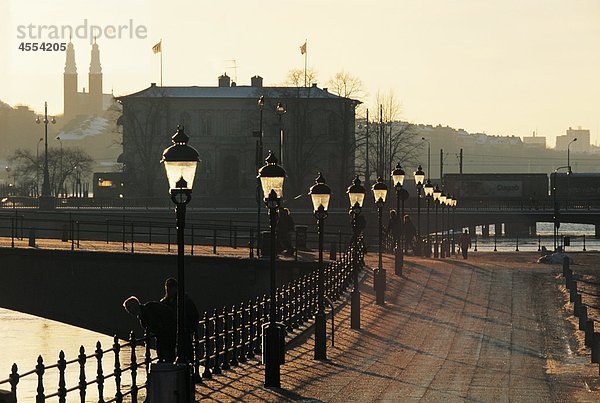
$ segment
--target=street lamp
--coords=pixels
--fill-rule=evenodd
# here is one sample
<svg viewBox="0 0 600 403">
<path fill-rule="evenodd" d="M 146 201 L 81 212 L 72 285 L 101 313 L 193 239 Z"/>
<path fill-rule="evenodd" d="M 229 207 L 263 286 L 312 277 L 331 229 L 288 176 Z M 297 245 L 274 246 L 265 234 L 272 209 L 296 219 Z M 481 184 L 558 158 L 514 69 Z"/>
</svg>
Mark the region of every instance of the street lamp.
<svg viewBox="0 0 600 403">
<path fill-rule="evenodd" d="M 36 148 L 36 181 L 35 196 L 39 198 L 39 145 L 44 139 L 45 138 L 40 138 L 37 143 Z"/>
<path fill-rule="evenodd" d="M 190 382 L 184 393 L 191 402 L 194 397 L 186 395 L 191 392 L 192 384 L 191 347 L 187 329 L 184 300 L 185 302 L 184 237 L 186 206 L 190 202 L 198 161 L 198 152 L 192 147 L 188 145 L 189 137 L 185 134 L 183 126 L 178 126 L 176 132 L 172 137 L 173 144 L 164 150 L 161 161 L 164 165 L 169 186 L 171 199 L 176 204 L 176 217 L 178 252 L 177 261 L 177 328 L 176 351 L 177 355 L 176 362 L 179 366 L 181 371 L 186 371 L 186 382 Z"/>
<path fill-rule="evenodd" d="M 445 239 L 444 228 L 445 230 L 444 221 L 444 208 L 446 204 L 446 198 L 447 196 L 443 193 L 439 196 L 439 200 L 441 207 L 441 236 L 440 253 L 440 257 L 443 258 L 445 257 Z"/>
<path fill-rule="evenodd" d="M 383 266 L 382 260 L 383 244 L 383 230 L 382 219 L 383 207 L 385 203 L 388 189 L 382 178 L 380 176 L 372 188 L 372 190 L 377 208 L 378 216 L 379 249 L 378 256 L 378 267 L 374 272 L 374 282 L 376 290 L 376 305 L 384 305 L 385 301 L 386 276 L 386 272 Z"/>
<path fill-rule="evenodd" d="M 360 294 L 358 276 L 358 256 L 356 250 L 358 243 L 360 234 L 360 230 L 358 226 L 358 218 L 360 214 L 364 200 L 365 194 L 365 189 L 361 184 L 361 182 L 357 174 L 354 179 L 351 186 L 347 190 L 350 206 L 350 213 L 352 220 L 352 227 L 354 239 L 353 252 L 354 250 L 353 261 L 354 265 L 353 270 L 353 288 L 351 296 L 351 328 L 353 329 L 360 330 Z"/>
<path fill-rule="evenodd" d="M 396 208 L 397 218 L 399 221 L 399 225 L 400 239 L 396 239 L 395 258 L 395 275 L 402 275 L 403 260 L 404 234 L 403 222 L 404 212 L 404 202 L 408 197 L 408 192 L 403 188 L 403 184 L 405 177 L 405 173 L 399 162 L 391 174 L 396 192 Z M 400 202 L 402 205 L 400 208 Z"/>
<path fill-rule="evenodd" d="M 452 229 L 453 227 L 452 234 L 452 255 L 456 255 L 455 242 L 455 218 L 457 201 L 456 197 L 453 197 L 452 202 L 452 209 L 453 207 L 452 216 Z"/>
<path fill-rule="evenodd" d="M 279 150 L 279 154 L 281 158 L 281 165 L 284 165 L 284 156 L 283 152 L 284 136 L 284 132 L 282 120 L 282 117 L 286 112 L 285 106 L 280 102 L 278 102 L 276 106 L 275 110 L 278 116 L 279 124 L 279 138 L 278 142 Z"/>
<path fill-rule="evenodd" d="M 420 201 L 422 188 L 425 175 L 422 169 L 421 165 L 419 165 L 417 170 L 414 173 L 415 184 L 417 188 L 417 241 L 416 239 L 417 250 L 415 254 L 421 256 L 421 243 L 420 220 Z"/>
<path fill-rule="evenodd" d="M 259 131 L 258 136 L 259 138 L 257 146 L 256 167 L 257 171 L 259 169 L 259 165 L 262 161 L 263 157 L 263 113 L 264 105 L 265 101 L 264 96 L 261 95 L 257 102 L 259 109 Z M 262 240 L 261 229 L 261 221 L 260 216 L 261 212 L 261 208 L 263 201 L 261 195 L 261 183 L 259 178 L 257 177 L 256 193 L 257 209 L 257 230 L 256 253 L 256 257 L 260 256 L 260 248 Z"/>
<path fill-rule="evenodd" d="M 430 179 L 427 179 L 427 181 L 423 188 L 425 197 L 427 202 L 426 229 L 426 249 L 425 254 L 427 257 L 431 257 L 431 253 L 430 230 L 430 204 L 434 189 L 433 185 L 431 183 Z"/>
<path fill-rule="evenodd" d="M 451 195 L 447 195 L 446 201 L 447 215 L 447 240 L 445 248 L 445 255 L 446 257 L 450 257 L 450 230 L 451 226 L 450 221 L 450 213 L 453 202 L 454 201 Z M 454 232 L 454 229 L 451 230 Z"/>
<path fill-rule="evenodd" d="M 58 135 L 55 139 L 59 141 L 60 145 L 60 173 L 58 187 L 58 196 L 60 197 L 61 192 L 64 198 L 63 179 L 63 173 L 64 175 L 63 168 L 63 144 L 61 139 Z"/>
<path fill-rule="evenodd" d="M 567 165 L 570 171 L 571 164 L 570 166 L 570 147 L 572 143 L 577 141 L 577 138 L 573 138 L 568 144 L 567 149 Z M 565 200 L 565 210 L 568 209 L 568 201 L 570 189 L 569 182 L 569 176 L 567 176 L 566 185 L 567 188 Z"/>
<path fill-rule="evenodd" d="M 53 116 L 49 121 L 47 111 L 47 102 L 45 102 L 45 109 L 43 121 L 45 127 L 45 133 L 44 137 L 45 141 L 44 168 L 43 174 L 42 193 L 41 197 L 39 199 L 39 208 L 43 210 L 50 210 L 55 208 L 55 204 L 54 200 L 51 195 L 50 190 L 50 182 L 48 164 L 48 123 L 56 124 L 56 120 Z M 36 119 L 36 123 L 39 124 L 42 122 L 38 116 Z"/>
<path fill-rule="evenodd" d="M 326 183 L 324 178 L 319 172 L 315 182 L 309 191 L 313 205 L 313 210 L 318 226 L 319 252 L 318 285 L 318 309 L 315 320 L 315 339 L 314 358 L 318 360 L 326 360 L 326 318 L 324 306 L 324 289 L 325 285 L 323 259 L 324 220 L 327 216 L 329 203 L 331 196 L 331 189 Z"/>
<path fill-rule="evenodd" d="M 278 160 L 270 150 L 265 164 L 258 172 L 258 178 L 260 178 L 265 203 L 268 209 L 270 228 L 270 292 L 269 315 L 269 322 L 263 326 L 263 361 L 265 365 L 265 377 L 264 386 L 269 387 L 280 387 L 280 358 L 283 352 L 284 346 L 280 345 L 280 335 L 284 330 L 277 322 L 276 297 L 276 258 L 277 252 L 276 235 L 277 211 L 280 205 L 283 195 L 283 187 L 286 174 L 285 170 L 278 164 Z"/>
<path fill-rule="evenodd" d="M 567 169 L 567 179 L 571 172 L 571 168 L 568 164 L 567 166 L 563 166 L 556 168 L 552 174 L 553 178 L 552 185 L 554 211 L 553 222 L 554 220 L 553 238 L 554 250 L 556 253 L 557 247 L 558 231 L 560 227 L 560 210 L 557 198 L 557 174 L 560 169 Z"/>
<path fill-rule="evenodd" d="M 433 199 L 435 208 L 435 233 L 434 254 L 434 258 L 439 258 L 439 253 L 438 230 L 438 211 L 439 199 L 442 193 L 438 186 L 436 185 L 432 194 Z"/>
</svg>

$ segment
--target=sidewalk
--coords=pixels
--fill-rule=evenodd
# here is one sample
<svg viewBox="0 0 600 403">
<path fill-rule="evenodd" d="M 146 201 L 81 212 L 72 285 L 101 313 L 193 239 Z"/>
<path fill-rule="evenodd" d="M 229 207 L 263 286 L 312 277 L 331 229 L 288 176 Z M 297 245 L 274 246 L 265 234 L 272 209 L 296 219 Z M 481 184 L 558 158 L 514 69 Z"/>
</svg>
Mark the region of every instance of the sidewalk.
<svg viewBox="0 0 600 403">
<path fill-rule="evenodd" d="M 388 270 L 387 304 L 383 307 L 375 305 L 370 274 L 362 287 L 362 331 L 349 330 L 349 306 L 336 315 L 335 349 L 328 346 L 328 362 L 313 361 L 313 338 L 287 352 L 286 363 L 282 368 L 282 389 L 263 389 L 263 367 L 255 363 L 230 370 L 196 387 L 197 399 L 221 401 L 287 401 L 306 400 L 344 402 L 353 401 L 405 401 L 409 400 L 450 401 L 600 401 L 600 381 L 597 364 L 589 364 L 589 354 L 576 355 L 579 348 L 573 324 L 567 320 L 559 287 L 559 267 L 533 263 L 537 253 L 472 254 L 467 262 L 456 258 L 437 260 L 407 257 L 403 278 L 394 276 L 391 256 L 385 256 L 384 265 Z M 374 267 L 375 254 L 369 254 L 368 261 Z"/>
</svg>

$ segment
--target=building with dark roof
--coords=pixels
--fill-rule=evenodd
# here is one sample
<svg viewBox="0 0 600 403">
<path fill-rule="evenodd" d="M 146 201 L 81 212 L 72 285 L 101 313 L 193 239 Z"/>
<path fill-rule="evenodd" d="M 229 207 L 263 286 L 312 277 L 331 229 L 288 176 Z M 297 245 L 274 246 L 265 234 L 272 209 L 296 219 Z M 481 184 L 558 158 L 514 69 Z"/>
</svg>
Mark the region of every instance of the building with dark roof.
<svg viewBox="0 0 600 403">
<path fill-rule="evenodd" d="M 218 87 L 162 87 L 155 84 L 141 91 L 117 98 L 123 107 L 123 114 L 117 123 L 123 127 L 123 154 L 119 160 L 124 163 L 125 181 L 125 197 L 166 197 L 168 189 L 163 169 L 159 162 L 162 150 L 170 144 L 170 138 L 178 125 L 183 125 L 192 145 L 199 151 L 201 161 L 198 170 L 193 199 L 196 205 L 213 206 L 253 206 L 256 202 L 256 180 L 257 166 L 264 164 L 258 161 L 258 137 L 261 114 L 257 99 L 264 97 L 262 117 L 263 131 L 263 160 L 270 148 L 277 154 L 288 174 L 285 192 L 286 203 L 290 203 L 295 196 L 305 194 L 319 171 L 323 173 L 340 203 L 346 204 L 345 190 L 354 171 L 354 137 L 355 111 L 358 101 L 338 96 L 314 84 L 309 87 L 264 87 L 261 76 L 252 77 L 250 86 L 238 86 L 225 74 L 218 78 Z M 280 118 L 274 109 L 280 101 L 287 111 L 280 117 L 283 128 L 282 155 L 278 155 L 280 132 Z M 298 202 L 307 203 L 307 198 Z"/>
</svg>

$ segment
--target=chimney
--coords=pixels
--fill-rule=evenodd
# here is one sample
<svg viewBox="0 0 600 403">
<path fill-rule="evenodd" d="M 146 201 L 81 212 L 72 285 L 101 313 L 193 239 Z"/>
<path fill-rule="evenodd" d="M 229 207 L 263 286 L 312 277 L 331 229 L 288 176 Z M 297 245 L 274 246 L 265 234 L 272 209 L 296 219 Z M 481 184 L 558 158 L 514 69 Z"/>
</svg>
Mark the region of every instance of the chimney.
<svg viewBox="0 0 600 403">
<path fill-rule="evenodd" d="M 252 77 L 251 78 L 251 86 L 254 87 L 263 87 L 263 78 L 257 75 L 256 75 Z"/>
<path fill-rule="evenodd" d="M 230 87 L 230 78 L 225 72 L 223 75 L 218 77 L 218 87 Z"/>
</svg>

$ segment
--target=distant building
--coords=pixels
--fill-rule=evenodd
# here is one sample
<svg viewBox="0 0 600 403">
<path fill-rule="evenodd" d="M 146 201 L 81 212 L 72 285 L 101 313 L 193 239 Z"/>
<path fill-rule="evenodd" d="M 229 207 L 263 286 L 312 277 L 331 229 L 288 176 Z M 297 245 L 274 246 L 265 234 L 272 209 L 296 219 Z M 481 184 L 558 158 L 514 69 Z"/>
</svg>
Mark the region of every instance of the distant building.
<svg viewBox="0 0 600 403">
<path fill-rule="evenodd" d="M 121 172 L 102 172 L 102 173 L 93 173 L 93 194 L 94 198 L 104 198 L 111 199 L 123 197 L 123 191 L 124 185 L 123 180 L 123 176 Z"/>
<path fill-rule="evenodd" d="M 165 197 L 168 191 L 163 169 L 159 162 L 162 152 L 170 143 L 170 139 L 179 124 L 183 125 L 192 145 L 199 151 L 201 163 L 198 169 L 193 202 L 211 206 L 256 205 L 256 177 L 257 165 L 263 165 L 264 161 L 257 162 L 257 135 L 260 125 L 260 111 L 257 102 L 260 96 L 264 96 L 263 121 L 264 142 L 263 161 L 270 149 L 274 151 L 288 173 L 286 184 L 286 203 L 292 202 L 295 196 L 306 196 L 297 203 L 305 203 L 307 190 L 313 183 L 318 171 L 322 172 L 335 195 L 336 203 L 345 203 L 345 191 L 354 171 L 354 133 L 356 100 L 340 97 L 314 84 L 310 87 L 264 87 L 262 77 L 252 77 L 250 86 L 237 85 L 225 74 L 218 78 L 218 87 L 161 87 L 154 84 L 144 90 L 118 98 L 123 107 L 123 114 L 118 123 L 123 127 L 123 154 L 118 161 L 124 162 L 125 197 Z M 287 112 L 281 116 L 283 127 L 282 157 L 279 153 L 280 117 L 274 110 L 278 102 L 283 103 Z"/>
<path fill-rule="evenodd" d="M 89 115 L 100 116 L 111 105 L 113 97 L 112 94 L 103 94 L 103 79 L 99 48 L 95 40 L 94 41 L 91 52 L 91 59 L 88 77 L 89 83 L 88 92 L 86 92 L 84 87 L 82 92 L 78 92 L 78 76 L 75 58 L 75 53 L 73 44 L 70 41 L 67 46 L 65 67 L 63 76 L 64 90 L 64 113 L 65 123 L 80 115 Z"/>
<path fill-rule="evenodd" d="M 536 136 L 535 132 L 534 131 L 532 136 L 523 136 L 523 144 L 529 148 L 543 149 L 546 149 L 546 137 L 544 136 Z"/>
<path fill-rule="evenodd" d="M 590 140 L 590 130 L 586 129 L 583 129 L 580 127 L 576 129 L 569 127 L 565 135 L 561 135 L 556 137 L 556 143 L 555 150 L 567 150 L 568 144 L 576 138 L 577 138 L 577 141 L 573 142 L 569 148 L 571 151 L 578 152 L 586 152 L 590 151 L 591 147 Z"/>
</svg>

